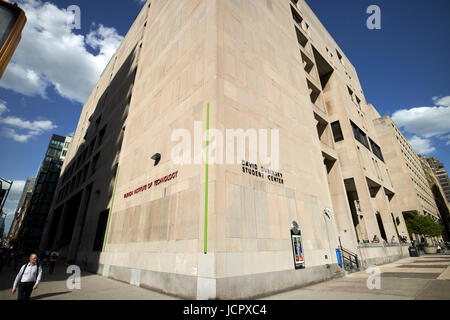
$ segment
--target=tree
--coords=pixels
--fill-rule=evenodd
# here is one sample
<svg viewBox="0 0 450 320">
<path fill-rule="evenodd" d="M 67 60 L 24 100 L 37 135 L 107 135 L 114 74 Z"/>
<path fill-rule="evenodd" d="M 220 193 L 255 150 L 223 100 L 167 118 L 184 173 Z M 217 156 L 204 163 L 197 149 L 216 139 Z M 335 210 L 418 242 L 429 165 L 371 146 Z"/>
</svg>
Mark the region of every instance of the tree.
<svg viewBox="0 0 450 320">
<path fill-rule="evenodd" d="M 437 237 L 442 235 L 444 228 L 439 222 L 437 222 L 432 218 L 428 216 L 421 215 L 416 212 L 410 214 L 405 220 L 407 227 L 408 231 L 410 235 L 415 234 L 423 235 L 429 237 Z"/>
</svg>

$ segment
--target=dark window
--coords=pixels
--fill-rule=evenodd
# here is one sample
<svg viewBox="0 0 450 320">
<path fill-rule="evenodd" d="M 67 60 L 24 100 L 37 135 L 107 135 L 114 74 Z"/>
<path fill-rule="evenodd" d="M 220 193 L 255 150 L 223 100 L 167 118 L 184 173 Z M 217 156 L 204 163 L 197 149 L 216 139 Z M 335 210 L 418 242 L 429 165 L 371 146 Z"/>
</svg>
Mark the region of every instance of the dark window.
<svg viewBox="0 0 450 320">
<path fill-rule="evenodd" d="M 343 57 L 341 53 L 337 50 L 336 51 L 337 55 L 340 62 L 343 64 Z"/>
<path fill-rule="evenodd" d="M 348 91 L 350 96 L 353 97 L 353 91 L 347 86 Z"/>
<path fill-rule="evenodd" d="M 378 145 L 369 138 L 370 143 L 371 145 L 372 151 L 374 154 L 376 156 L 382 161 L 384 162 L 384 160 L 381 149 Z"/>
<path fill-rule="evenodd" d="M 351 121 L 350 120 L 355 139 L 365 146 L 366 148 L 370 150 L 369 144 L 367 139 L 367 135 L 356 125 Z"/>
<path fill-rule="evenodd" d="M 98 142 L 98 146 L 99 146 L 103 143 L 103 139 L 105 135 L 106 131 L 106 124 L 102 129 L 99 134 Z"/>
<path fill-rule="evenodd" d="M 108 221 L 109 215 L 109 210 L 104 210 L 106 211 L 101 212 L 99 217 L 95 239 L 93 249 L 93 251 L 97 252 L 102 251 Z"/>
<path fill-rule="evenodd" d="M 94 157 L 92 163 L 92 174 L 94 174 L 96 172 L 99 159 L 100 155 L 98 152 Z"/>
<path fill-rule="evenodd" d="M 88 172 L 89 164 L 90 163 L 86 164 L 84 168 L 83 167 L 83 172 L 82 179 L 83 181 L 86 180 Z"/>
<path fill-rule="evenodd" d="M 301 25 L 301 23 L 303 20 L 302 18 L 296 10 L 292 7 L 291 6 L 291 10 L 293 18 L 298 25 Z"/>
<path fill-rule="evenodd" d="M 87 153 L 91 154 L 94 150 L 95 145 L 96 141 L 96 138 L 94 138 L 91 142 L 89 146 L 89 152 Z"/>
<path fill-rule="evenodd" d="M 6 194 L 7 190 L 0 188 L 0 203 L 2 203 Z"/>
<path fill-rule="evenodd" d="M 95 124 L 96 129 L 98 129 L 99 124 L 100 125 L 102 117 L 102 115 L 100 115 L 97 119 L 95 123 Z"/>
<path fill-rule="evenodd" d="M 297 39 L 300 45 L 304 48 L 305 48 L 308 41 L 307 37 L 296 27 Z"/>
<path fill-rule="evenodd" d="M 343 134 L 341 129 L 340 122 L 338 121 L 331 123 L 331 126 L 334 137 L 335 142 L 338 142 L 344 140 Z"/>
<path fill-rule="evenodd" d="M 386 242 L 387 240 L 387 238 L 383 223 L 381 216 L 378 212 L 376 215 L 376 217 L 378 224 L 381 236 Z"/>
</svg>

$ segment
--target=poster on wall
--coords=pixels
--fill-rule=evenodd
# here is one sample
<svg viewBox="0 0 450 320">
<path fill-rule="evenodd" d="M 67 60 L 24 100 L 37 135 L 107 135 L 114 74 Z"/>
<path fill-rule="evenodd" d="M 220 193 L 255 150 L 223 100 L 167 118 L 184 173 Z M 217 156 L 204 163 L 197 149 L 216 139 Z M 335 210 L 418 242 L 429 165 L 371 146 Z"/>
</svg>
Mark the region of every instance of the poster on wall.
<svg viewBox="0 0 450 320">
<path fill-rule="evenodd" d="M 291 230 L 291 240 L 292 244 L 294 261 L 295 269 L 301 269 L 305 268 L 304 251 L 303 253 L 302 238 L 301 233 L 299 229 L 298 225 L 295 221 L 292 223 Z"/>
</svg>

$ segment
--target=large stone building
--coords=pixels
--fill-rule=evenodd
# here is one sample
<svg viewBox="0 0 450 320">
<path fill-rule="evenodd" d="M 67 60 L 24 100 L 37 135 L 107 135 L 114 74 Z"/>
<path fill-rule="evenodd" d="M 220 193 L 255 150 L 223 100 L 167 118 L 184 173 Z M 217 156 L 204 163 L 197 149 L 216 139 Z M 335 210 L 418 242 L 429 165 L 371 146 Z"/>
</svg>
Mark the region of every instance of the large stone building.
<svg viewBox="0 0 450 320">
<path fill-rule="evenodd" d="M 447 241 L 450 240 L 450 206 L 446 198 L 446 195 L 440 181 L 434 172 L 426 158 L 421 156 L 420 158 L 423 169 L 434 198 L 437 207 L 439 212 L 441 222 L 444 226 L 445 230 L 444 238 L 445 237 Z"/>
<path fill-rule="evenodd" d="M 40 248 L 57 248 L 63 255 L 87 269 L 109 277 L 189 298 L 245 298 L 257 296 L 343 275 L 337 248 L 348 258 L 353 252 L 363 266 L 395 260 L 408 254 L 407 246 L 383 244 L 400 235 L 407 236 L 401 201 L 382 147 L 383 136 L 376 129 L 376 119 L 381 116 L 366 101 L 354 67 L 305 2 L 284 0 L 194 0 L 172 1 L 155 0 L 147 2 L 105 70 L 83 108 L 74 138 L 67 155 Z M 269 166 L 260 158 L 254 162 L 249 155 L 257 146 L 246 143 L 244 156 L 226 164 L 203 162 L 202 158 L 221 158 L 216 144 L 205 143 L 203 135 L 208 127 L 216 130 L 210 134 L 217 140 L 217 132 L 277 129 L 279 134 L 279 166 Z M 180 129 L 201 145 L 189 154 L 197 160 L 191 164 L 174 161 L 173 153 L 180 141 L 172 137 Z M 232 138 L 227 150 L 237 150 Z M 377 237 L 381 243 L 370 243 Z"/>
<path fill-rule="evenodd" d="M 439 211 L 422 165 L 420 157 L 413 149 L 399 129 L 388 115 L 375 120 L 374 123 L 382 144 L 386 161 L 387 162 L 391 180 L 395 187 L 397 195 L 395 200 L 398 208 L 405 217 L 414 212 L 433 217 L 436 221 L 440 219 Z"/>
<path fill-rule="evenodd" d="M 445 194 L 446 199 L 449 204 L 450 202 L 450 180 L 444 166 L 437 158 L 433 157 L 424 157 L 424 159 L 430 166 L 438 180 Z"/>
<path fill-rule="evenodd" d="M 29 205 L 34 187 L 37 178 L 31 178 L 26 181 L 22 194 L 19 200 L 18 205 L 14 217 L 14 219 L 8 232 L 8 239 L 11 244 L 17 239 L 19 229 L 22 224 L 23 219 Z"/>
</svg>

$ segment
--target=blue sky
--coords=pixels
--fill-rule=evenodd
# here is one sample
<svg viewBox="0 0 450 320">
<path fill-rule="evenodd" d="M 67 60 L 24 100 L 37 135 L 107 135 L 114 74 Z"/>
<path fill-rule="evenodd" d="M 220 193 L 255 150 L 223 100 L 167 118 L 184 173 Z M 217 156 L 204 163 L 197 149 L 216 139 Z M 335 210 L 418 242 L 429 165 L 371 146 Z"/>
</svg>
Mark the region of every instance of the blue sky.
<svg viewBox="0 0 450 320">
<path fill-rule="evenodd" d="M 0 150 L 2 150 L 0 160 L 0 178 L 17 181 L 4 209 L 9 213 L 14 212 L 27 177 L 34 177 L 38 171 L 48 144 L 52 134 L 68 135 L 74 132 L 80 115 L 83 101 L 97 80 L 99 75 L 120 41 L 120 37 L 125 35 L 143 5 L 139 0 L 120 0 L 111 1 L 101 0 L 91 1 L 87 0 L 75 1 L 65 0 L 49 1 L 54 6 L 43 7 L 46 1 L 26 0 L 17 2 L 25 8 L 28 20 L 22 41 L 13 58 L 14 68 L 12 73 L 9 65 L 4 77 L 0 80 Z M 61 31 L 66 24 L 62 20 L 67 14 L 62 9 L 74 4 L 81 8 L 81 29 L 77 29 Z M 71 92 L 70 87 L 77 83 L 78 79 L 72 79 L 75 72 L 92 81 L 79 92 Z M 49 54 L 48 48 L 54 45 L 60 46 L 64 37 L 69 38 L 70 44 L 67 49 L 59 47 L 50 58 L 38 60 L 32 57 Z M 45 46 L 40 46 L 35 36 L 40 29 L 49 32 L 51 41 Z M 45 63 L 55 64 L 51 74 L 38 75 Z M 95 71 L 91 74 L 82 73 L 81 69 L 86 69 L 91 65 Z M 54 86 L 59 85 L 63 88 L 59 93 Z M 73 69 L 63 67 L 71 64 L 75 65 Z M 41 23 L 45 18 L 49 18 L 47 23 Z M 111 49 L 107 43 L 112 43 Z M 87 35 L 91 35 L 90 42 Z M 10 224 L 10 217 L 6 224 Z M 31 47 L 35 50 L 26 50 Z"/>
<path fill-rule="evenodd" d="M 415 0 L 343 0 L 339 1 L 319 0 L 307 0 L 307 2 L 322 22 L 356 68 L 367 101 L 373 104 L 382 115 L 391 115 L 417 152 L 438 157 L 450 170 L 450 40 L 450 0 L 440 0 L 421 1 Z M 369 30 L 366 26 L 366 21 L 369 16 L 366 11 L 370 5 L 378 5 L 381 10 L 381 30 Z"/>
<path fill-rule="evenodd" d="M 20 0 L 20 4 L 27 8 L 28 21 L 22 41 L 4 77 L 0 82 L 0 176 L 17 182 L 6 208 L 10 212 L 14 211 L 25 179 L 36 175 L 52 133 L 67 135 L 75 131 L 82 105 L 105 65 L 136 17 L 142 5 L 142 0 L 100 0 L 62 1 Z M 356 68 L 367 100 L 383 114 L 393 115 L 396 121 L 417 151 L 437 156 L 450 170 L 450 40 L 450 0 L 432 0 L 428 1 L 410 0 L 381 1 L 371 0 L 315 0 L 307 1 Z M 64 30 L 64 21 L 70 14 L 62 9 L 74 4 L 81 8 L 81 30 Z M 381 30 L 370 30 L 366 28 L 367 7 L 374 4 L 381 8 Z"/>
</svg>

